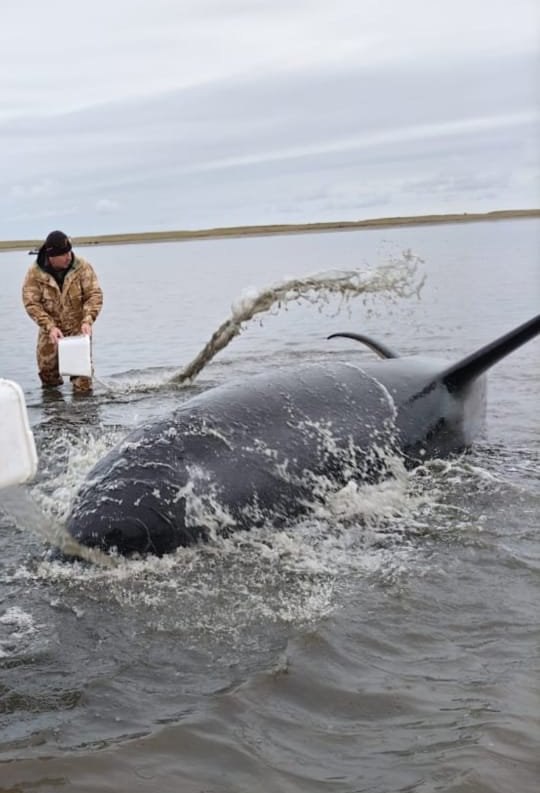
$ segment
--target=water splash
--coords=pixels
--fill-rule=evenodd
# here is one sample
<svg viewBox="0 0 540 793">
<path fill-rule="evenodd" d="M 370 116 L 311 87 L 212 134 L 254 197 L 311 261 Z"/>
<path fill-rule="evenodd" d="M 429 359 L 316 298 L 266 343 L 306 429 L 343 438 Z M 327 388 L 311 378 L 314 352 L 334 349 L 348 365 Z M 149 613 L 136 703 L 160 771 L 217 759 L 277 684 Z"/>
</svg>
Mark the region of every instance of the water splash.
<svg viewBox="0 0 540 793">
<path fill-rule="evenodd" d="M 42 454 L 42 465 L 37 480 L 25 489 L 17 488 L 17 503 L 9 502 L 9 512 L 18 527 L 31 532 L 48 546 L 68 557 L 73 557 L 103 567 L 112 568 L 116 563 L 115 557 L 80 545 L 66 532 L 65 523 L 74 495 L 90 469 L 120 438 L 119 431 L 111 430 L 96 436 L 90 433 L 75 435 L 69 431 L 61 431 L 48 442 L 46 455 Z"/>
<path fill-rule="evenodd" d="M 424 281 L 416 277 L 420 259 L 407 250 L 402 257 L 374 270 L 333 271 L 288 279 L 260 290 L 248 289 L 233 303 L 231 316 L 218 328 L 200 353 L 188 366 L 165 381 L 159 378 L 154 387 L 162 387 L 168 383 L 190 383 L 213 357 L 241 332 L 243 325 L 258 314 L 269 311 L 274 307 L 278 310 L 292 302 L 315 305 L 320 309 L 334 297 L 341 298 L 340 306 L 359 295 L 365 302 L 376 295 L 392 301 L 418 295 Z M 80 546 L 65 532 L 64 524 L 74 493 L 88 469 L 110 446 L 110 438 L 86 439 L 86 442 L 73 444 L 61 433 L 61 449 L 55 448 L 54 460 L 65 458 L 66 464 L 60 470 L 48 471 L 31 494 L 40 506 L 41 519 L 32 521 L 37 533 L 68 555 L 78 557 L 107 567 L 115 564 L 114 558 Z M 221 526 L 225 515 L 219 512 Z M 54 444 L 56 448 L 60 442 L 58 437 Z M 115 389 L 99 380 L 110 390 Z"/>
<path fill-rule="evenodd" d="M 231 316 L 220 325 L 202 350 L 186 367 L 171 378 L 170 382 L 178 384 L 191 383 L 211 359 L 240 333 L 244 324 L 258 314 L 269 311 L 273 307 L 281 308 L 292 302 L 304 302 L 320 306 L 332 296 L 339 295 L 343 304 L 354 297 L 362 296 L 364 300 L 377 294 L 392 301 L 419 295 L 424 279 L 417 279 L 418 265 L 423 261 L 407 250 L 400 260 L 380 267 L 375 270 L 338 271 L 308 275 L 302 278 L 289 279 L 259 290 L 252 288 L 245 290 L 238 300 L 233 303 Z"/>
</svg>

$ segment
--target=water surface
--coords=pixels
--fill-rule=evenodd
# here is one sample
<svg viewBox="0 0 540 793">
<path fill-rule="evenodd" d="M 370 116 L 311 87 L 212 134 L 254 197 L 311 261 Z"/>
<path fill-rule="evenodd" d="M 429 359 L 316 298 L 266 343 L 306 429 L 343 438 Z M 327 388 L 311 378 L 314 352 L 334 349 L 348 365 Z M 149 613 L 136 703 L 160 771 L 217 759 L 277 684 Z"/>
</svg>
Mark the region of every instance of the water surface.
<svg viewBox="0 0 540 793">
<path fill-rule="evenodd" d="M 125 562 L 113 569 L 48 562 L 45 539 L 63 519 L 88 468 L 128 429 L 150 416 L 160 415 L 202 388 L 280 365 L 337 356 L 352 361 L 371 354 L 348 340 L 325 341 L 328 333 L 346 329 L 369 333 L 404 353 L 422 352 L 455 360 L 538 313 L 540 224 L 536 219 L 479 224 L 80 249 L 93 262 L 105 290 L 105 307 L 95 329 L 96 393 L 91 400 L 74 399 L 67 384 L 56 398 L 44 399 L 37 381 L 33 353 L 35 330 L 20 306 L 20 285 L 31 258 L 20 252 L 0 253 L 4 285 L 0 298 L 1 376 L 16 380 L 24 387 L 40 457 L 37 481 L 0 500 L 0 790 L 35 791 L 269 791 L 301 792 L 477 791 L 537 791 L 540 772 L 539 487 L 540 427 L 538 421 L 539 341 L 532 341 L 491 371 L 486 430 L 471 453 L 451 461 L 438 461 L 377 488 L 348 487 L 314 516 L 275 532 L 262 529 L 155 560 Z M 397 299 L 390 293 L 366 300 L 300 299 L 259 316 L 185 389 L 167 381 L 198 353 L 244 291 L 308 274 L 402 262 L 407 250 L 426 280 L 419 297 Z"/>
</svg>

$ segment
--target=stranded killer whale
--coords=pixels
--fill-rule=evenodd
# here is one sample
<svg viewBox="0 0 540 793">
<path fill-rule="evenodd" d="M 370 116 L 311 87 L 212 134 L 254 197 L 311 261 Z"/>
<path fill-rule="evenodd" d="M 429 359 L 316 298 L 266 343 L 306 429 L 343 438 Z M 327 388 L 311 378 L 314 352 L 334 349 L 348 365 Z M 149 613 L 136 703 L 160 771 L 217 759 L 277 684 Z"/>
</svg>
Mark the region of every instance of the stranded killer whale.
<svg viewBox="0 0 540 793">
<path fill-rule="evenodd" d="M 486 369 L 540 332 L 540 315 L 453 365 L 415 356 L 401 357 L 383 345 L 358 334 L 333 334 L 353 338 L 368 344 L 382 359 L 360 365 L 340 362 L 310 363 L 290 369 L 281 369 L 211 389 L 185 402 L 169 416 L 146 424 L 133 431 L 96 464 L 77 495 L 67 523 L 68 532 L 82 545 L 127 554 L 163 554 L 207 538 L 213 530 L 224 535 L 270 521 L 273 527 L 304 513 L 327 492 L 336 490 L 351 480 L 372 482 L 384 475 L 388 451 L 400 454 L 408 464 L 435 457 L 443 457 L 468 447 L 481 428 L 485 413 Z"/>
</svg>

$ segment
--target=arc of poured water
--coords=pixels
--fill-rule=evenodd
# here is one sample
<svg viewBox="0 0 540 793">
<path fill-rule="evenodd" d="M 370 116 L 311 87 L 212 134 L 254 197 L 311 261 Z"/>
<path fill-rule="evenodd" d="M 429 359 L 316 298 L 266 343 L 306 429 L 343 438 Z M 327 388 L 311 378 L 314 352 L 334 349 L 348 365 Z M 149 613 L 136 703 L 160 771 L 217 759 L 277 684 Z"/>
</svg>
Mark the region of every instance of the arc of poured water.
<svg viewBox="0 0 540 793">
<path fill-rule="evenodd" d="M 281 305 L 302 299 L 312 303 L 317 303 L 333 294 L 341 295 L 343 300 L 362 295 L 382 293 L 388 298 L 409 297 L 419 294 L 424 278 L 415 284 L 417 267 L 420 260 L 410 252 L 405 252 L 402 260 L 394 264 L 382 266 L 377 269 L 363 272 L 358 270 L 315 274 L 296 279 L 290 279 L 273 285 L 251 295 L 245 296 L 232 305 L 232 315 L 221 324 L 201 351 L 184 369 L 174 375 L 169 381 L 177 384 L 192 382 L 208 362 L 236 336 L 241 332 L 242 326 L 256 315 L 267 311 L 275 304 Z"/>
</svg>

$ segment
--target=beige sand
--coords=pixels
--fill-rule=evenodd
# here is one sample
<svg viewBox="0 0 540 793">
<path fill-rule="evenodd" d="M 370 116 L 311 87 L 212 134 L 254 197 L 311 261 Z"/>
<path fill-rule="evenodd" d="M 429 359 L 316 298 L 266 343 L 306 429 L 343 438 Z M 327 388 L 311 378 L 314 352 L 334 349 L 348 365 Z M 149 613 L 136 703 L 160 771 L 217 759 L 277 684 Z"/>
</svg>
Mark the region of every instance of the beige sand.
<svg viewBox="0 0 540 793">
<path fill-rule="evenodd" d="M 194 230 L 180 230 L 134 233 L 124 233 L 94 236 L 80 236 L 72 238 L 73 246 L 81 246 L 142 243 L 204 239 L 298 233 L 385 228 L 405 226 L 430 225 L 503 220 L 540 217 L 540 209 L 525 209 L 523 210 L 502 210 L 483 213 L 442 214 L 395 217 L 350 221 L 323 222 L 298 224 L 282 224 L 228 227 Z M 41 244 L 43 240 L 13 240 L 0 242 L 0 250 L 35 249 Z"/>
</svg>

